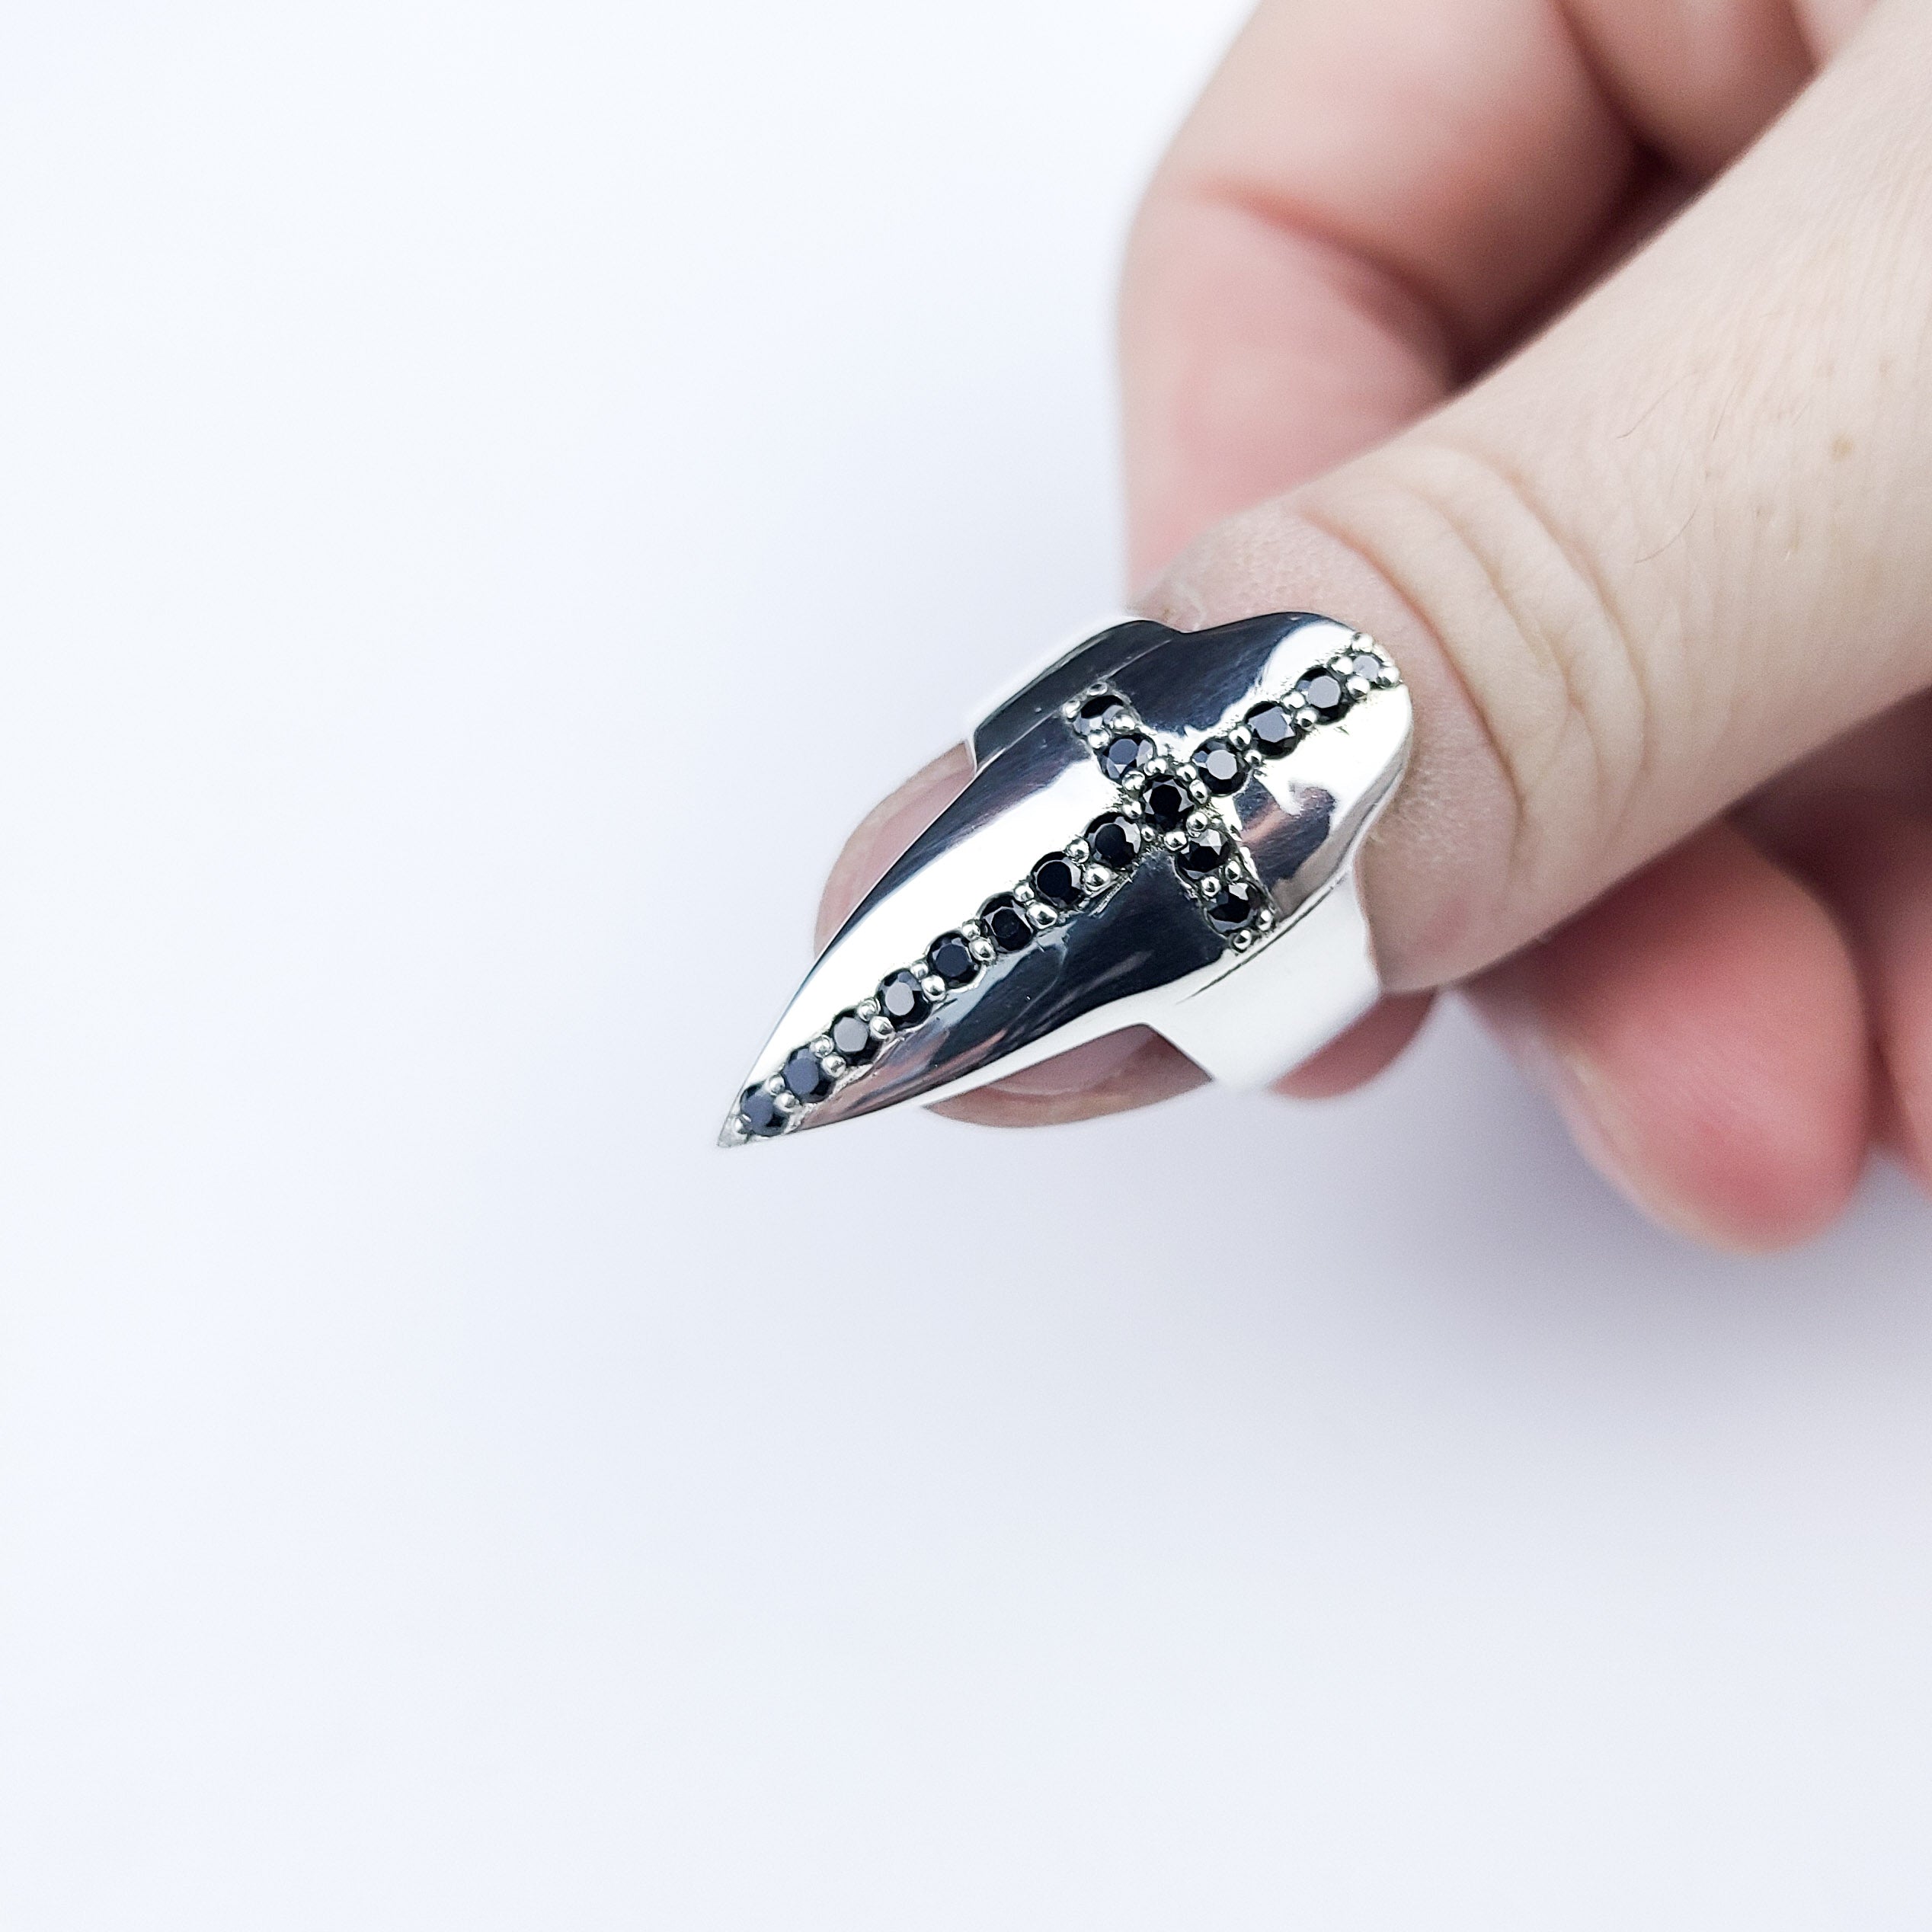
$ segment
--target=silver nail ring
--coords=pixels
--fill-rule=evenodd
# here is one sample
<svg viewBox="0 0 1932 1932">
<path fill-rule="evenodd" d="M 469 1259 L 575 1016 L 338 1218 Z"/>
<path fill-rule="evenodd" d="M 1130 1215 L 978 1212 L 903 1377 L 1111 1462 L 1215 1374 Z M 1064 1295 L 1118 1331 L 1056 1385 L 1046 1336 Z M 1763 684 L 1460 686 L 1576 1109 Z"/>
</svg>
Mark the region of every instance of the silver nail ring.
<svg viewBox="0 0 1932 1932">
<path fill-rule="evenodd" d="M 820 953 L 733 1102 L 720 1144 L 772 1139 L 900 1104 L 950 1098 L 1131 1025 L 1159 1032 L 1217 1081 L 1264 1085 L 1298 1064 L 1366 1012 L 1380 993 L 1371 939 L 1355 884 L 1355 859 L 1364 833 L 1403 776 L 1412 734 L 1410 696 L 1390 659 L 1365 635 L 1319 615 L 1279 613 L 1192 633 L 1128 617 L 1088 635 L 984 706 L 968 732 L 975 772 L 964 790 L 897 860 Z"/>
</svg>

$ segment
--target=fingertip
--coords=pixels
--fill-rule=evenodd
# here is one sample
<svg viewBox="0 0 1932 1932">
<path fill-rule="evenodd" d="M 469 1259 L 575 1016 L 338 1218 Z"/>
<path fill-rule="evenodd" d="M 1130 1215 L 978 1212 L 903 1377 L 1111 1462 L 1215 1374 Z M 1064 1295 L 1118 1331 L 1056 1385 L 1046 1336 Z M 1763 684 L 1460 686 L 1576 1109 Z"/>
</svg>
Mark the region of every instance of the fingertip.
<svg viewBox="0 0 1932 1932">
<path fill-rule="evenodd" d="M 1820 802 L 1786 835 L 1799 865 L 1837 910 L 1851 937 L 1876 1037 L 1881 1077 L 1879 1126 L 1881 1140 L 1928 1192 L 1932 1192 L 1932 826 L 1891 797 L 1866 794 Z"/>
<path fill-rule="evenodd" d="M 1492 971 L 1471 990 L 1476 1005 L 1552 1096 L 1585 1154 L 1642 1209 L 1662 1224 L 1714 1247 L 1747 1253 L 1777 1249 L 1809 1239 L 1838 1216 L 1856 1185 L 1869 1141 L 1869 1051 L 1858 980 L 1844 933 L 1817 897 L 1730 827 L 1713 827 L 1635 877 L 1538 946 Z"/>
</svg>

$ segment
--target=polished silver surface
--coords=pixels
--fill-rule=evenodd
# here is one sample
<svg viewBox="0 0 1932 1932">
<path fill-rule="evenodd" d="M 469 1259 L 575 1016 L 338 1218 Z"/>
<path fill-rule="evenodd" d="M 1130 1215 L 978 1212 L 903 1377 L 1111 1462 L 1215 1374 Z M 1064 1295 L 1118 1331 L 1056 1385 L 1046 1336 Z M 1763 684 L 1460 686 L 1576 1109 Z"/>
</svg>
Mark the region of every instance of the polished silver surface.
<svg viewBox="0 0 1932 1932">
<path fill-rule="evenodd" d="M 1352 865 L 1364 833 L 1402 776 L 1412 732 L 1409 696 L 1390 661 L 1363 635 L 1319 616 L 1284 613 L 1190 634 L 1125 617 L 1083 638 L 988 705 L 969 733 L 976 770 L 964 790 L 894 862 L 819 956 L 733 1102 L 720 1144 L 778 1137 L 896 1105 L 957 1096 L 1091 1039 L 1137 1024 L 1158 1032 L 1218 1080 L 1262 1085 L 1297 1064 L 1367 1010 L 1380 990 Z"/>
</svg>

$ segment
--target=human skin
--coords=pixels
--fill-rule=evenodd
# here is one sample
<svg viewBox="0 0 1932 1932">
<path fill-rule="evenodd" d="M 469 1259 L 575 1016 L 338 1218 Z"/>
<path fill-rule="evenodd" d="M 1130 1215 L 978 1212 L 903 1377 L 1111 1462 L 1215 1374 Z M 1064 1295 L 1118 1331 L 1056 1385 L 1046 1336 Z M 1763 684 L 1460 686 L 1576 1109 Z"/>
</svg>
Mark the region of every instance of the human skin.
<svg viewBox="0 0 1932 1932">
<path fill-rule="evenodd" d="M 1251 20 L 1160 165 L 1135 222 L 1123 282 L 1121 334 L 1130 552 L 1143 609 L 1188 629 L 1281 607 L 1324 610 L 1371 632 L 1400 664 L 1416 704 L 1411 773 L 1365 849 L 1362 880 L 1388 996 L 1364 1022 L 1281 1084 L 1304 1098 L 1340 1092 L 1377 1073 L 1412 1038 L 1438 988 L 1460 986 L 1556 1102 L 1586 1155 L 1658 1220 L 1717 1246 L 1764 1249 L 1805 1239 L 1840 1213 L 1875 1147 L 1932 1185 L 1932 5 L 1846 0 L 1269 0 Z M 1200 1078 L 1172 1048 L 1141 1031 L 1098 1041 L 944 1109 L 1003 1125 L 1071 1119 L 1162 1099 Z M 857 831 L 827 882 L 820 939 L 968 776 L 958 750 L 911 780 Z"/>
</svg>

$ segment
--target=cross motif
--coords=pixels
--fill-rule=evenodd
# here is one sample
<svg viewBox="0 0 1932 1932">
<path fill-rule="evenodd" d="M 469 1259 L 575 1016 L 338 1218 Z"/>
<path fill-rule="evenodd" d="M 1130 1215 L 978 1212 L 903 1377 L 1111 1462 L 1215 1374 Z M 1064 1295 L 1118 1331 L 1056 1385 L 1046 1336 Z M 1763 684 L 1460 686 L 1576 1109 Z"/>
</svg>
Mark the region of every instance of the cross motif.
<svg viewBox="0 0 1932 1932">
<path fill-rule="evenodd" d="M 1246 836 L 1259 816 L 1279 817 L 1279 805 L 1264 786 L 1249 791 L 1249 780 L 1271 761 L 1287 755 L 1309 731 L 1342 718 L 1356 700 L 1397 680 L 1393 666 L 1367 639 L 1358 638 L 1353 648 L 1310 667 L 1284 697 L 1249 703 L 1223 718 L 1189 751 L 1182 734 L 1150 728 L 1114 682 L 1096 686 L 1062 708 L 1062 715 L 1118 788 L 1117 811 L 1131 863 L 1152 843 L 1164 846 L 1188 896 L 1219 937 L 1237 950 L 1246 950 L 1275 922 L 1266 889 L 1307 856 L 1291 838 L 1262 866 Z M 1227 798 L 1240 833 L 1232 836 L 1214 801 Z M 1069 844 L 1069 856 L 1092 844 L 1096 826 L 1087 839 Z"/>
<path fill-rule="evenodd" d="M 787 1057 L 782 1072 L 741 1096 L 737 1131 L 750 1138 L 782 1134 L 808 1108 L 864 1070 L 884 1045 L 976 981 L 1003 955 L 1022 952 L 1057 925 L 1103 908 L 1121 884 L 1158 852 L 1169 857 L 1175 881 L 1218 942 L 1239 952 L 1252 949 L 1278 920 L 1268 891 L 1292 873 L 1328 834 L 1327 804 L 1302 824 L 1287 814 L 1269 785 L 1252 781 L 1314 731 L 1341 719 L 1358 700 L 1400 682 L 1392 663 L 1359 634 L 1347 647 L 1309 667 L 1283 696 L 1246 701 L 1200 736 L 1153 726 L 1127 694 L 1134 668 L 1092 686 L 1061 707 L 1062 719 L 1116 788 L 1112 806 L 1061 849 L 1037 861 L 1028 875 L 929 944 L 925 956 L 888 975 L 874 996 L 860 1001 Z"/>
</svg>

